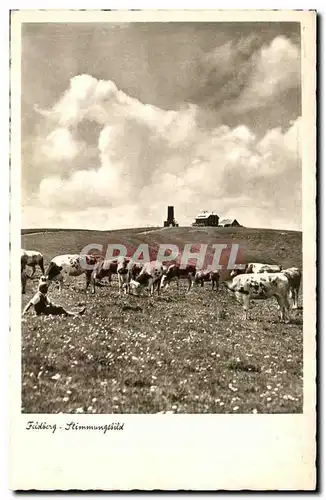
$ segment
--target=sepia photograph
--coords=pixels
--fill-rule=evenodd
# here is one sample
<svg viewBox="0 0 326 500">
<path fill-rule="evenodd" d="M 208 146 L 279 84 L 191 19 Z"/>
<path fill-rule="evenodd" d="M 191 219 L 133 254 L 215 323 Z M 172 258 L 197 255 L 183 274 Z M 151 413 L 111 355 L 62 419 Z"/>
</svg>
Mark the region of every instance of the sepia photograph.
<svg viewBox="0 0 326 500">
<path fill-rule="evenodd" d="M 11 169 L 17 179 L 17 227 L 20 240 L 21 272 L 18 276 L 18 253 L 12 253 L 11 266 L 15 268 L 17 301 L 16 324 L 20 326 L 20 413 L 27 416 L 25 432 L 58 432 L 51 415 L 66 416 L 65 431 L 104 429 L 95 415 L 110 416 L 110 430 L 124 430 L 125 415 L 248 415 L 302 415 L 310 399 L 304 394 L 305 368 L 313 367 L 316 353 L 305 344 L 304 325 L 314 343 L 315 279 L 314 237 L 316 219 L 313 191 L 315 187 L 314 135 L 313 85 L 304 84 L 305 45 L 304 12 L 284 15 L 284 21 L 272 15 L 216 16 L 200 18 L 157 16 L 156 21 L 134 12 L 124 21 L 122 16 L 94 19 L 94 13 L 73 19 L 33 12 L 24 17 L 20 11 L 19 30 L 11 56 L 21 74 L 11 73 L 11 88 L 17 99 L 12 104 L 12 127 L 20 128 L 11 144 Z M 304 281 L 309 274 L 311 287 Z"/>
</svg>

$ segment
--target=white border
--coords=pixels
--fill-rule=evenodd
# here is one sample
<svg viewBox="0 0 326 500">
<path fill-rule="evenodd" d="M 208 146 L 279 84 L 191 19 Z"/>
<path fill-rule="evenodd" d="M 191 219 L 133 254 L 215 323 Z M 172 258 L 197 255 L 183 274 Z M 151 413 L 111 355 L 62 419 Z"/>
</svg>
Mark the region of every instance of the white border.
<svg viewBox="0 0 326 500">
<path fill-rule="evenodd" d="M 305 210 L 303 214 L 304 242 L 304 290 L 305 312 L 304 322 L 305 364 L 305 402 L 303 415 L 236 415 L 134 416 L 122 416 L 130 431 L 124 432 L 118 442 L 113 439 L 108 442 L 92 437 L 91 441 L 83 438 L 82 433 L 68 440 L 66 435 L 56 435 L 55 440 L 43 434 L 39 437 L 27 435 L 22 428 L 27 418 L 20 414 L 20 352 L 20 301 L 20 281 L 18 267 L 12 266 L 11 296 L 15 303 L 11 316 L 10 390 L 11 400 L 10 426 L 11 448 L 11 488 L 51 489 L 55 488 L 144 489 L 160 488 L 203 489 L 274 488 L 289 489 L 310 488 L 314 481 L 314 404 L 315 398 L 313 380 L 315 369 L 314 317 L 315 293 L 314 264 L 315 249 L 314 232 L 314 213 L 311 209 L 315 191 L 314 180 L 315 151 L 314 132 L 315 128 L 313 95 L 315 82 L 314 63 L 313 13 L 295 12 L 242 12 L 212 11 L 206 13 L 198 12 L 160 12 L 160 19 L 190 20 L 198 21 L 198 16 L 211 22 L 217 14 L 219 21 L 233 20 L 241 13 L 241 20 L 260 20 L 267 15 L 270 20 L 302 20 L 311 34 L 309 38 L 304 35 L 303 52 L 303 93 L 305 125 L 303 156 L 304 172 L 303 193 Z M 12 221 L 12 260 L 20 248 L 20 233 L 13 228 L 20 228 L 20 137 L 17 125 L 11 159 L 16 169 L 11 171 L 12 191 L 11 207 Z M 15 14 L 18 23 L 20 17 L 54 21 L 62 12 L 24 12 Z M 20 81 L 16 77 L 12 84 L 13 97 L 12 110 L 16 126 L 19 122 Z M 105 17 L 118 19 L 143 18 L 144 12 L 101 13 L 99 21 L 103 22 Z M 94 16 L 99 13 L 74 11 L 69 13 L 79 20 L 95 21 Z M 99 421 L 108 417 L 98 415 L 79 418 L 80 423 L 95 418 Z M 63 415 L 47 417 L 47 421 L 65 419 Z M 157 18 L 157 12 L 146 12 L 146 17 Z M 14 63 L 19 63 L 19 54 L 13 54 Z M 95 459 L 96 467 L 89 468 Z M 172 432 L 173 440 L 168 440 Z"/>
</svg>

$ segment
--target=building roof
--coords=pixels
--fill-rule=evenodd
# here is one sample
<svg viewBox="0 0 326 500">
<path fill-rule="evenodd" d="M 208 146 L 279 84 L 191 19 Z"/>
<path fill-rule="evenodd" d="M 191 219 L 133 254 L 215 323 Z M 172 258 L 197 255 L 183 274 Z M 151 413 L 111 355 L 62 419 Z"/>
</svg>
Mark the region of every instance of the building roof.
<svg viewBox="0 0 326 500">
<path fill-rule="evenodd" d="M 216 216 L 218 215 L 213 212 L 203 211 L 205 212 L 199 213 L 196 217 L 196 219 L 205 219 L 212 215 Z"/>
<path fill-rule="evenodd" d="M 231 224 L 235 221 L 237 220 L 233 218 L 234 219 L 224 219 L 220 221 L 220 225 L 227 224 Z"/>
</svg>

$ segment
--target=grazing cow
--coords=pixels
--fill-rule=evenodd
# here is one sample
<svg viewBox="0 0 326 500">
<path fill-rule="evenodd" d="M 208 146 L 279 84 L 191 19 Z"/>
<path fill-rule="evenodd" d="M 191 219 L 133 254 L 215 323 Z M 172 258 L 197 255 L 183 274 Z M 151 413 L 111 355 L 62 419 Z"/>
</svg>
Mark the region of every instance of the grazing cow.
<svg viewBox="0 0 326 500">
<path fill-rule="evenodd" d="M 293 267 L 283 270 L 282 271 L 282 272 L 288 279 L 290 286 L 290 291 L 289 295 L 292 300 L 292 308 L 294 309 L 298 309 L 298 298 L 301 281 L 302 275 L 300 269 Z"/>
<path fill-rule="evenodd" d="M 59 290 L 61 290 L 64 275 L 76 277 L 81 275 L 84 273 L 86 277 L 86 291 L 89 285 L 92 273 L 97 263 L 97 259 L 92 255 L 84 255 L 74 254 L 72 255 L 61 255 L 52 259 L 48 267 L 45 275 L 47 280 L 50 281 L 54 280 L 59 282 Z"/>
<path fill-rule="evenodd" d="M 32 268 L 32 273 L 30 277 L 31 278 L 33 277 L 35 273 L 35 269 L 37 265 L 39 266 L 42 272 L 43 275 L 44 273 L 44 260 L 43 256 L 40 252 L 29 250 L 23 250 L 22 248 L 21 253 L 21 259 L 25 261 L 25 266 L 27 265 Z"/>
<path fill-rule="evenodd" d="M 125 257 L 119 257 L 106 260 L 102 260 L 94 270 L 91 276 L 92 293 L 95 293 L 95 285 L 97 280 L 101 280 L 105 277 L 108 277 L 110 283 L 111 281 L 112 274 L 118 274 L 119 279 L 118 269 L 118 265 L 120 265 L 119 270 L 123 272 L 123 265 L 120 264 L 124 262 Z"/>
<path fill-rule="evenodd" d="M 255 263 L 249 263 L 247 264 L 246 264 L 244 269 L 240 270 L 241 269 L 233 269 L 230 274 L 230 277 L 234 277 L 240 274 L 261 273 L 274 273 L 281 272 L 282 270 L 282 266 L 269 264 Z"/>
<path fill-rule="evenodd" d="M 100 261 L 98 265 L 94 270 L 92 276 L 92 280 L 100 280 L 104 278 L 104 277 L 108 277 L 110 283 L 112 278 L 112 274 L 116 274 L 117 272 L 117 266 L 118 264 L 117 259 L 111 259 L 109 260 L 104 260 Z"/>
<path fill-rule="evenodd" d="M 276 298 L 279 306 L 280 314 L 280 321 L 286 321 L 286 315 L 289 320 L 289 306 L 288 297 L 290 286 L 288 278 L 281 272 L 277 273 L 265 273 L 243 274 L 234 277 L 233 280 L 224 282 L 229 290 L 234 293 L 237 300 L 243 303 L 244 315 L 245 320 L 249 318 L 249 307 L 251 299 L 267 299 L 272 297 Z"/>
<path fill-rule="evenodd" d="M 214 286 L 216 286 L 216 290 L 218 290 L 220 277 L 220 273 L 217 271 L 200 270 L 196 272 L 195 276 L 194 281 L 196 284 L 200 284 L 202 288 L 204 286 L 204 282 L 211 282 L 212 286 L 212 291 L 214 288 Z"/>
<path fill-rule="evenodd" d="M 130 261 L 127 266 L 127 273 L 124 278 L 124 282 L 123 286 L 125 294 L 126 293 L 130 293 L 130 283 L 133 279 L 134 282 L 142 270 L 144 264 L 131 261 Z"/>
<path fill-rule="evenodd" d="M 141 287 L 147 285 L 150 295 L 153 296 L 155 287 L 156 286 L 158 294 L 160 293 L 161 281 L 163 274 L 164 270 L 163 265 L 159 262 L 155 261 L 151 261 L 144 264 L 139 274 L 135 279 L 131 279 L 129 284 L 124 285 L 125 290 L 130 289 L 132 294 L 139 296 Z"/>
<path fill-rule="evenodd" d="M 126 257 L 118 257 L 117 274 L 118 276 L 119 294 L 121 294 L 123 287 L 125 292 L 126 294 L 128 287 L 129 289 L 129 270 L 130 258 Z M 123 286 L 126 284 L 127 285 L 127 289 Z"/>
<path fill-rule="evenodd" d="M 196 274 L 196 270 L 195 266 L 189 265 L 188 264 L 185 268 L 181 268 L 179 264 L 171 264 L 167 269 L 162 278 L 161 288 L 167 288 L 172 279 L 177 278 L 177 284 L 179 290 L 179 285 L 180 279 L 186 278 L 188 281 L 188 293 L 192 286 L 193 286 L 193 282 Z"/>
</svg>

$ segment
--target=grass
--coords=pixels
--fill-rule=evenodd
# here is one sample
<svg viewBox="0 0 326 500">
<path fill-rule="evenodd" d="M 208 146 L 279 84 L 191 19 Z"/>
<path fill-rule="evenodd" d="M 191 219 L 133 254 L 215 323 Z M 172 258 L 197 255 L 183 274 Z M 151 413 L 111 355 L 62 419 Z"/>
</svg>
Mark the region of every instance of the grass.
<svg viewBox="0 0 326 500">
<path fill-rule="evenodd" d="M 22 321 L 22 411 L 28 413 L 153 413 L 165 411 L 180 413 L 302 413 L 303 396 L 302 310 L 292 312 L 293 322 L 284 325 L 278 322 L 276 300 L 256 301 L 251 310 L 251 321 L 245 322 L 241 319 L 242 309 L 222 286 L 218 292 L 211 290 L 208 284 L 203 288 L 196 287 L 186 295 L 186 282 L 179 293 L 175 283 L 158 298 L 126 296 L 119 297 L 116 279 L 111 285 L 97 288 L 95 296 L 84 292 L 84 277 L 70 281 L 60 294 L 55 288 L 50 289 L 49 296 L 55 302 L 71 309 L 87 304 L 86 314 L 81 317 L 37 317 L 29 313 Z M 273 232 L 261 230 L 241 230 L 242 239 L 247 241 L 246 257 L 254 255 L 267 260 L 274 249 L 273 260 L 279 260 L 282 265 L 301 265 L 301 234 L 292 232 Z M 88 232 L 67 231 L 23 236 L 22 247 L 43 251 L 47 260 L 57 254 L 77 251 L 97 235 Z M 156 234 L 141 236 L 135 230 L 118 233 L 134 244 L 138 240 L 159 238 Z M 37 288 L 37 278 L 27 283 L 27 293 L 23 297 L 23 307 Z M 175 240 L 184 241 L 192 236 L 184 228 L 173 228 Z M 210 228 L 205 235 L 213 241 L 211 229 L 215 229 L 214 238 L 225 238 L 225 232 L 218 234 L 216 228 Z M 283 249 L 275 250 L 280 239 L 287 255 L 281 259 Z M 114 237 L 113 232 L 102 235 L 102 239 Z"/>
</svg>

